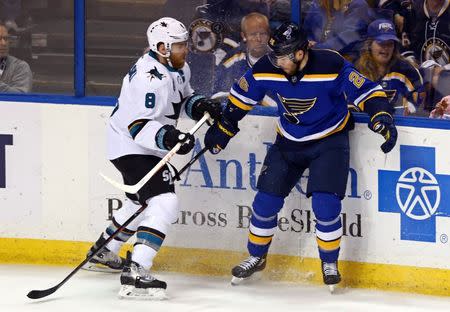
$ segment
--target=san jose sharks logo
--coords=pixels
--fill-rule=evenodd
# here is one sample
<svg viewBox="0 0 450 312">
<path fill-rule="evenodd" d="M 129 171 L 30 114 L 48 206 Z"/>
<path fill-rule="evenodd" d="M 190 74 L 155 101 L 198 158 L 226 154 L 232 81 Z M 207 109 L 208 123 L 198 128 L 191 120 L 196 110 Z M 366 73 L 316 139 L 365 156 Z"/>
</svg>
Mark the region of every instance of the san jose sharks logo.
<svg viewBox="0 0 450 312">
<path fill-rule="evenodd" d="M 302 114 L 310 110 L 316 103 L 317 97 L 310 99 L 286 98 L 277 93 L 277 95 L 279 100 L 282 105 L 286 111 L 283 115 L 289 122 L 295 124 L 301 123 L 297 116 Z"/>
<path fill-rule="evenodd" d="M 183 103 L 185 99 L 180 91 L 179 92 L 180 102 L 172 102 L 173 109 L 174 113 L 171 115 L 164 116 L 170 119 L 177 120 L 179 117 L 181 108 Z"/>
<path fill-rule="evenodd" d="M 165 77 L 164 74 L 160 73 L 156 67 L 156 65 L 154 68 L 147 72 L 149 75 L 150 81 L 154 80 L 152 79 L 155 78 L 159 78 L 157 79 L 161 80 Z"/>
</svg>

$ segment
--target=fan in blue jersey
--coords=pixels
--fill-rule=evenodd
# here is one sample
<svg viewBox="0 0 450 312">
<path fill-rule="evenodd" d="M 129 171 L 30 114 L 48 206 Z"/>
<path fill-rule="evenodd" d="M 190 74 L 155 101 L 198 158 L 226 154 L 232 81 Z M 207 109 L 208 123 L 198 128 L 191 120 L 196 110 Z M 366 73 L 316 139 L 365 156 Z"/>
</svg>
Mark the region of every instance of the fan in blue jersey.
<svg viewBox="0 0 450 312">
<path fill-rule="evenodd" d="M 355 66 L 362 74 L 370 79 L 379 83 L 383 88 L 396 114 L 401 114 L 408 115 L 415 112 L 422 102 L 425 91 L 422 77 L 419 71 L 399 54 L 399 40 L 396 34 L 394 25 L 391 21 L 383 19 L 378 19 L 371 23 L 368 28 L 368 38 L 364 43 L 359 59 L 356 61 Z"/>
<path fill-rule="evenodd" d="M 267 52 L 267 43 L 270 36 L 269 19 L 264 15 L 257 12 L 252 12 L 243 17 L 241 21 L 241 35 L 243 43 L 237 48 L 231 51 L 230 55 L 227 55 L 221 63 L 215 69 L 212 98 L 220 98 L 224 99 L 228 98 L 230 86 L 235 82 Z M 268 96 L 260 103 L 265 106 L 276 106 L 275 102 Z"/>
<path fill-rule="evenodd" d="M 251 256 L 232 269 L 234 284 L 265 268 L 267 254 L 277 225 L 277 215 L 283 206 L 285 199 L 298 181 L 305 169 L 309 168 L 307 196 L 312 198 L 312 207 L 317 220 L 316 233 L 324 283 L 333 287 L 341 280 L 338 268 L 338 258 L 342 233 L 341 204 L 345 192 L 349 167 L 349 131 L 353 125 L 351 115 L 347 108 L 347 102 L 351 102 L 370 115 L 369 128 L 383 136 L 386 140 L 380 147 L 385 154 L 394 148 L 397 138 L 397 131 L 392 118 L 390 105 L 382 87 L 363 76 L 348 62 L 334 51 L 309 49 L 305 32 L 294 23 L 286 22 L 279 26 L 269 40 L 270 53 L 262 58 L 233 85 L 221 119 L 208 129 L 205 138 L 205 144 L 213 154 L 226 147 L 231 138 L 239 131 L 238 122 L 270 91 L 277 95 L 278 115 L 277 136 L 275 142 L 268 150 L 257 184 L 258 191 L 255 197 L 249 231 L 248 250 Z"/>
</svg>

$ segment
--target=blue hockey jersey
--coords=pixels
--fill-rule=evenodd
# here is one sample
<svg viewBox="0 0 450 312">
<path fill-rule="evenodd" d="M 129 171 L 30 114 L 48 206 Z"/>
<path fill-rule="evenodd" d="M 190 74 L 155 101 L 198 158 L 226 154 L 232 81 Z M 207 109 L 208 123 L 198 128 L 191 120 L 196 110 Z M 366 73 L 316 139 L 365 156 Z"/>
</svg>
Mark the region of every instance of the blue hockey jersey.
<svg viewBox="0 0 450 312">
<path fill-rule="evenodd" d="M 291 141 L 302 142 L 323 138 L 344 129 L 350 120 L 350 114 L 346 104 L 350 102 L 358 106 L 361 110 L 366 111 L 372 116 L 380 111 L 389 111 L 389 105 L 386 95 L 381 86 L 369 80 L 359 73 L 352 65 L 336 52 L 331 50 L 319 50 L 311 49 L 308 54 L 308 60 L 305 67 L 294 76 L 288 76 L 279 68 L 272 65 L 267 56 L 263 57 L 234 84 L 230 92 L 229 103 L 224 113 L 224 117 L 233 121 L 238 121 L 260 101 L 268 91 L 272 91 L 276 96 L 279 117 L 277 131 L 282 136 Z"/>
<path fill-rule="evenodd" d="M 392 66 L 386 75 L 378 81 L 385 91 L 389 101 L 394 108 L 404 107 L 403 98 L 404 98 L 418 108 L 422 102 L 425 90 L 422 77 L 418 70 L 408 62 L 406 60 L 398 59 Z"/>
</svg>

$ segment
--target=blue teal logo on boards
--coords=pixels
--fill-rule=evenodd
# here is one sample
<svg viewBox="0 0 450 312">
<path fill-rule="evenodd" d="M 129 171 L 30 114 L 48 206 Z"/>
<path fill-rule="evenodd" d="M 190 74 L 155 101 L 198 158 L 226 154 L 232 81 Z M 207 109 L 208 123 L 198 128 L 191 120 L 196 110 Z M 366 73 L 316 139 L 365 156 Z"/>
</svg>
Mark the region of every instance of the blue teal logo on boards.
<svg viewBox="0 0 450 312">
<path fill-rule="evenodd" d="M 435 148 L 415 146 L 400 145 L 400 171 L 378 170 L 378 191 L 379 197 L 378 208 L 379 212 L 400 213 L 400 236 L 401 240 L 417 241 L 424 242 L 436 242 L 436 221 L 437 217 L 450 217 L 450 175 L 444 175 L 436 172 L 435 163 Z M 447 242 L 448 237 L 444 233 L 441 237 L 441 242 Z"/>
</svg>

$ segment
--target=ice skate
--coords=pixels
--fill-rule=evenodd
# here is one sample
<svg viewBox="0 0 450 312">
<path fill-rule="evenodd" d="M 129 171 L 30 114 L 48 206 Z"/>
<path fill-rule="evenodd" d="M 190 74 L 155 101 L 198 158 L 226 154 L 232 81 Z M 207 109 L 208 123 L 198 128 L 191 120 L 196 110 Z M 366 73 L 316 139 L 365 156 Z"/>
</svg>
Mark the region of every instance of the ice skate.
<svg viewBox="0 0 450 312">
<path fill-rule="evenodd" d="M 335 262 L 328 263 L 326 262 L 322 262 L 322 267 L 321 265 L 322 270 L 323 278 L 324 283 L 329 286 L 329 292 L 334 293 L 336 289 L 336 285 L 341 281 L 341 277 L 339 272 L 338 270 L 337 261 Z"/>
<path fill-rule="evenodd" d="M 96 255 L 83 266 L 82 269 L 92 271 L 112 273 L 120 273 L 124 267 L 125 259 L 120 257 L 116 254 L 104 246 Z M 101 235 L 97 242 L 92 246 L 87 255 L 87 257 L 90 257 L 94 251 L 107 240 L 103 238 L 103 235 Z"/>
<path fill-rule="evenodd" d="M 120 278 L 122 285 L 118 295 L 122 299 L 152 300 L 162 300 L 167 299 L 166 291 L 167 285 L 164 281 L 161 281 L 152 276 L 149 271 L 145 269 L 136 262 L 131 261 L 131 255 L 127 255 L 127 260 Z"/>
<path fill-rule="evenodd" d="M 258 257 L 250 256 L 232 269 L 232 274 L 233 276 L 231 282 L 232 285 L 239 285 L 243 281 L 249 279 L 251 276 L 253 280 L 255 278 L 260 277 L 259 272 L 265 268 L 266 264 L 266 259 L 267 255 L 263 255 L 262 257 Z"/>
</svg>

